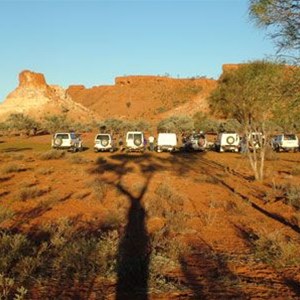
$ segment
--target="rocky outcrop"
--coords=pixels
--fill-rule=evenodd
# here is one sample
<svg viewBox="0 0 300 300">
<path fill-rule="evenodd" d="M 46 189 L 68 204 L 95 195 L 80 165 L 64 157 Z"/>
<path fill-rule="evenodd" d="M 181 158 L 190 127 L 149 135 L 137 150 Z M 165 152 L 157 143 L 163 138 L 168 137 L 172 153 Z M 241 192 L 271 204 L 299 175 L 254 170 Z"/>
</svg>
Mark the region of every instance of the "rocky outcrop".
<svg viewBox="0 0 300 300">
<path fill-rule="evenodd" d="M 95 114 L 81 104 L 74 102 L 62 87 L 55 85 L 48 85 L 43 74 L 37 73 L 28 70 L 24 70 L 19 75 L 19 86 L 14 91 L 10 93 L 2 104 L 0 104 L 0 119 L 2 120 L 12 113 L 22 113 L 30 115 L 38 119 L 42 118 L 46 115 L 57 114 L 64 114 L 70 118 L 78 120 L 86 120 L 94 118 Z"/>
<path fill-rule="evenodd" d="M 141 119 L 154 120 L 161 119 L 167 111 L 169 115 L 178 113 L 190 115 L 199 110 L 207 111 L 208 105 L 206 100 L 207 96 L 216 86 L 216 80 L 205 78 L 187 78 L 187 79 L 158 76 L 124 76 L 115 78 L 115 84 L 108 86 L 98 86 L 90 88 L 84 88 L 84 86 L 71 86 L 67 89 L 67 93 L 72 97 L 72 99 L 97 112 L 103 118 L 108 118 L 112 117 L 130 119 Z"/>
</svg>

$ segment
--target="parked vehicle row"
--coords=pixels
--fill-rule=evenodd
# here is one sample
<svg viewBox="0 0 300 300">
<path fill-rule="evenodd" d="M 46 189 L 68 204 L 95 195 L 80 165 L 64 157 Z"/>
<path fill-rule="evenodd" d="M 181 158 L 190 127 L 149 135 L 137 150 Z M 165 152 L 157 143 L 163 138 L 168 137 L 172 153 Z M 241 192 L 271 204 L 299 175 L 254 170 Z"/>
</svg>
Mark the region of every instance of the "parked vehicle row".
<svg viewBox="0 0 300 300">
<path fill-rule="evenodd" d="M 220 152 L 230 151 L 233 152 L 241 152 L 257 150 L 261 147 L 265 140 L 264 136 L 259 132 L 253 132 L 247 137 L 242 137 L 236 132 L 219 133 L 214 143 L 208 142 L 203 132 L 197 133 L 193 133 L 187 136 L 183 136 L 180 147 L 176 133 L 159 133 L 156 141 L 152 135 L 146 140 L 143 132 L 139 131 L 130 131 L 126 133 L 125 140 L 121 139 L 117 142 L 110 133 L 100 133 L 95 136 L 94 143 L 94 152 L 102 152 L 106 151 L 113 152 L 119 149 L 128 152 L 144 152 L 149 142 L 149 150 L 160 152 L 166 151 L 170 152 L 181 151 L 199 151 L 214 150 Z M 74 152 L 83 150 L 83 143 L 79 135 L 72 132 L 54 133 L 52 140 L 52 148 L 57 149 L 66 149 Z M 281 134 L 272 138 L 271 142 L 271 146 L 274 151 L 299 151 L 299 140 L 296 134 Z"/>
</svg>

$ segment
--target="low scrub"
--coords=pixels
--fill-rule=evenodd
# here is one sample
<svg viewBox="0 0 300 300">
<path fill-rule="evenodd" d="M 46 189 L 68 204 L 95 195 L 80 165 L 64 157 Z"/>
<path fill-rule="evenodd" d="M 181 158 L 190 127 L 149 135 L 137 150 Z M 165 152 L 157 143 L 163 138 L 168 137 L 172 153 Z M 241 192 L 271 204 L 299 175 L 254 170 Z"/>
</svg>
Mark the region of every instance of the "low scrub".
<svg viewBox="0 0 300 300">
<path fill-rule="evenodd" d="M 40 159 L 43 160 L 62 159 L 61 158 L 65 157 L 66 152 L 65 151 L 57 150 L 50 150 L 46 152 L 45 152 L 40 155 Z"/>
<path fill-rule="evenodd" d="M 49 192 L 51 188 L 47 188 L 43 189 L 33 186 L 34 187 L 26 187 L 21 189 L 18 193 L 15 199 L 15 200 L 20 201 L 24 201 L 37 198 Z"/>
<path fill-rule="evenodd" d="M 100 202 L 104 201 L 104 199 L 108 191 L 108 187 L 107 183 L 106 183 L 101 180 L 97 178 L 94 179 L 94 180 L 87 182 L 86 186 L 91 189 L 92 189 L 95 196 L 97 200 L 101 201 Z"/>
<path fill-rule="evenodd" d="M 2 174 L 5 174 L 14 173 L 26 171 L 26 168 L 24 166 L 17 164 L 11 164 L 4 166 L 2 169 Z"/>
<path fill-rule="evenodd" d="M 282 232 L 276 231 L 274 232 L 260 236 L 254 243 L 254 248 L 255 256 L 264 262 L 269 264 L 277 268 L 281 268 L 289 266 L 300 266 L 300 259 L 299 244 L 281 233 Z"/>
</svg>

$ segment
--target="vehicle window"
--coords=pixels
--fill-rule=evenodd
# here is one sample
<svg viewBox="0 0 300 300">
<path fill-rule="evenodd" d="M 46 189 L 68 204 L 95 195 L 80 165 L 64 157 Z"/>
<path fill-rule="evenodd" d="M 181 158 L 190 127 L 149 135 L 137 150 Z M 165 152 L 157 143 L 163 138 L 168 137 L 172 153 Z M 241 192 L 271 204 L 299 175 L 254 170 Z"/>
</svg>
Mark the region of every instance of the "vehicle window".
<svg viewBox="0 0 300 300">
<path fill-rule="evenodd" d="M 289 135 L 286 135 L 284 136 L 285 140 L 296 140 L 296 136 L 293 134 Z"/>
<path fill-rule="evenodd" d="M 132 139 L 131 140 L 134 138 L 133 134 L 128 134 L 128 139 Z"/>
<path fill-rule="evenodd" d="M 98 135 L 96 139 L 101 140 L 109 140 L 109 136 L 107 135 Z"/>
<path fill-rule="evenodd" d="M 140 134 L 134 134 L 134 139 L 142 139 L 142 135 Z"/>
<path fill-rule="evenodd" d="M 57 133 L 56 138 L 65 139 L 69 139 L 69 135 L 67 134 L 58 134 Z"/>
</svg>

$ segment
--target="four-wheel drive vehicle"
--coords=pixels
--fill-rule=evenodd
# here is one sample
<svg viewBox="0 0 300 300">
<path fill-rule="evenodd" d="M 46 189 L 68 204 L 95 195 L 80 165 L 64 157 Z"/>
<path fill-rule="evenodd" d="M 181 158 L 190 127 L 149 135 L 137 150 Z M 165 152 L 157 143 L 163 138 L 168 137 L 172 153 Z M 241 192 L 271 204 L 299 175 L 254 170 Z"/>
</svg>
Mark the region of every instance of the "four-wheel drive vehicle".
<svg viewBox="0 0 300 300">
<path fill-rule="evenodd" d="M 241 142 L 241 151 L 244 152 L 248 150 L 252 151 L 257 150 L 261 148 L 265 141 L 265 136 L 260 132 L 253 132 L 246 135 L 242 137 L 240 144 Z"/>
<path fill-rule="evenodd" d="M 135 151 L 144 152 L 145 149 L 144 144 L 144 136 L 143 132 L 137 131 L 130 131 L 129 133 L 128 131 L 126 135 L 125 148 L 127 152 L 131 151 Z"/>
<path fill-rule="evenodd" d="M 157 152 L 168 151 L 172 152 L 175 151 L 176 151 L 177 145 L 177 137 L 175 133 L 160 133 L 158 134 L 157 143 Z"/>
<path fill-rule="evenodd" d="M 193 134 L 187 138 L 184 144 L 184 150 L 189 151 L 205 151 L 208 146 L 208 144 L 204 134 L 202 133 L 198 134 Z"/>
<path fill-rule="evenodd" d="M 94 150 L 95 152 L 104 151 L 108 151 L 113 152 L 115 149 L 114 142 L 112 136 L 109 134 L 103 133 L 101 133 L 96 135 L 94 143 Z"/>
<path fill-rule="evenodd" d="M 240 146 L 240 136 L 236 133 L 220 133 L 218 136 L 215 146 L 216 146 L 216 150 L 220 151 L 218 152 L 230 151 L 239 152 Z"/>
<path fill-rule="evenodd" d="M 272 148 L 276 151 L 278 152 L 282 150 L 285 151 L 298 151 L 299 149 L 299 142 L 298 137 L 294 134 L 281 134 L 276 136 L 275 136 L 272 141 Z"/>
<path fill-rule="evenodd" d="M 79 135 L 74 134 L 76 133 L 70 132 L 72 133 L 55 133 L 52 139 L 52 143 L 51 144 L 53 149 L 66 149 L 70 150 L 74 152 L 78 151 L 82 151 L 83 147 L 82 141 Z"/>
</svg>

